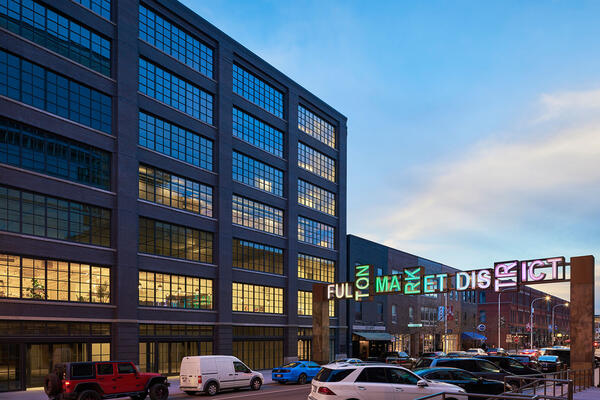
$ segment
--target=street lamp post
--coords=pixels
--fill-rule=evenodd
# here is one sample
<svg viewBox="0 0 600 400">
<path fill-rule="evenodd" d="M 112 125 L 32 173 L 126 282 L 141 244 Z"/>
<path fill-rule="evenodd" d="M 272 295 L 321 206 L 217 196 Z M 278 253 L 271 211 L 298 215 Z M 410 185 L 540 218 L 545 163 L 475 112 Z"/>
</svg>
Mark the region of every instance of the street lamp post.
<svg viewBox="0 0 600 400">
<path fill-rule="evenodd" d="M 566 302 L 564 303 L 558 304 L 552 307 L 552 345 L 556 344 L 555 343 L 555 310 L 556 308 L 561 306 L 568 307 L 570 303 Z"/>
<path fill-rule="evenodd" d="M 534 303 L 538 300 L 544 300 L 548 301 L 550 300 L 550 296 L 546 296 L 544 297 L 540 297 L 533 299 L 531 303 L 530 316 L 530 348 L 533 348 L 533 321 L 534 307 Z"/>
</svg>

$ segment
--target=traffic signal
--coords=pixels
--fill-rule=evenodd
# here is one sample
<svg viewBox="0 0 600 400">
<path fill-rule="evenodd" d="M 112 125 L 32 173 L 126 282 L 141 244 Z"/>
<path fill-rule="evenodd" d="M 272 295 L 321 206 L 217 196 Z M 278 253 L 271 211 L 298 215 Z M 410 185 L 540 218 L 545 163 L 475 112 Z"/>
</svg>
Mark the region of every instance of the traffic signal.
<svg viewBox="0 0 600 400">
<path fill-rule="evenodd" d="M 500 318 L 500 326 L 504 326 L 505 324 L 505 319 L 502 315 Z"/>
</svg>

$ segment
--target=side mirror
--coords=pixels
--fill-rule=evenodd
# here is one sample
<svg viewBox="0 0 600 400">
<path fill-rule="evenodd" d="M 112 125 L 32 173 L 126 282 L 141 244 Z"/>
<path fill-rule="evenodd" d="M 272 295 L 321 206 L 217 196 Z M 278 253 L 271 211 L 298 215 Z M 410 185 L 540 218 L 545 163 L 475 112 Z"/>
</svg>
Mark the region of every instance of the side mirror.
<svg viewBox="0 0 600 400">
<path fill-rule="evenodd" d="M 426 380 L 420 380 L 417 382 L 417 386 L 420 387 L 427 387 L 428 385 Z"/>
</svg>

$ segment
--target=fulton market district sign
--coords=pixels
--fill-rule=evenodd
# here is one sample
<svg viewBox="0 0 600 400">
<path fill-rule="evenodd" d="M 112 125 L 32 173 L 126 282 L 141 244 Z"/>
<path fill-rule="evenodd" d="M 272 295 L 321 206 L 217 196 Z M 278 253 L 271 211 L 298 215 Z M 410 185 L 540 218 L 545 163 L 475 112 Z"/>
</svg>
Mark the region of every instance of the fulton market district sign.
<svg viewBox="0 0 600 400">
<path fill-rule="evenodd" d="M 421 266 L 406 268 L 399 274 L 380 276 L 375 276 L 373 265 L 359 265 L 355 267 L 355 282 L 348 282 L 336 283 L 327 285 L 327 299 L 352 299 L 359 301 L 364 298 L 370 298 L 375 295 L 393 294 L 416 295 L 442 293 L 450 291 L 484 290 L 493 287 L 496 292 L 501 291 L 518 290 L 519 285 L 524 285 L 568 281 L 566 270 L 567 265 L 564 257 L 554 257 L 549 258 L 521 261 L 508 261 L 495 263 L 493 268 L 457 272 L 453 274 L 442 273 L 432 274 L 425 274 L 425 268 Z"/>
<path fill-rule="evenodd" d="M 494 291 L 518 291 L 520 285 L 526 285 L 570 281 L 570 309 L 571 370 L 592 368 L 594 356 L 593 347 L 594 327 L 593 323 L 594 309 L 594 256 L 571 257 L 568 263 L 564 257 L 555 257 L 521 261 L 514 260 L 494 263 L 493 268 L 457 272 L 453 274 L 442 273 L 426 274 L 425 268 L 421 266 L 406 268 L 399 274 L 383 276 L 376 276 L 372 265 L 360 265 L 355 267 L 355 281 L 330 284 L 313 284 L 313 356 L 317 362 L 329 362 L 329 316 L 328 311 L 329 301 L 333 299 L 343 300 L 348 299 L 359 301 L 370 300 L 373 296 L 393 294 L 416 295 L 441 293 L 452 291 L 483 290 L 493 288 Z"/>
</svg>

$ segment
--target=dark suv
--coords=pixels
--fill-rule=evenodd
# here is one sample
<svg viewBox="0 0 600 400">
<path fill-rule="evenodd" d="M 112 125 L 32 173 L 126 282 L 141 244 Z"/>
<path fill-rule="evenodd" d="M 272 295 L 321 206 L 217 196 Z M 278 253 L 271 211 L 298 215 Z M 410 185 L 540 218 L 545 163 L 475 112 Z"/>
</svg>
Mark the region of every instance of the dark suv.
<svg viewBox="0 0 600 400">
<path fill-rule="evenodd" d="M 510 376 L 511 374 L 490 361 L 481 358 L 471 357 L 473 358 L 454 357 L 450 358 L 436 358 L 432 359 L 429 368 L 438 367 L 448 367 L 457 368 L 469 371 L 476 376 L 488 379 L 503 381 L 505 376 Z"/>
<path fill-rule="evenodd" d="M 166 400 L 168 396 L 168 388 L 169 384 L 164 376 L 154 373 L 140 373 L 136 366 L 131 362 L 125 361 L 108 361 L 104 362 L 77 362 L 54 365 L 53 372 L 46 376 L 44 388 L 50 400 L 95 400 L 124 397 L 128 396 L 135 400 L 143 400 L 149 395 L 151 400 Z"/>
<path fill-rule="evenodd" d="M 511 357 L 499 356 L 491 356 L 477 356 L 480 358 L 485 359 L 494 363 L 506 371 L 514 375 L 534 375 L 539 374 L 539 371 L 529 367 L 522 363 L 516 360 Z"/>
</svg>

